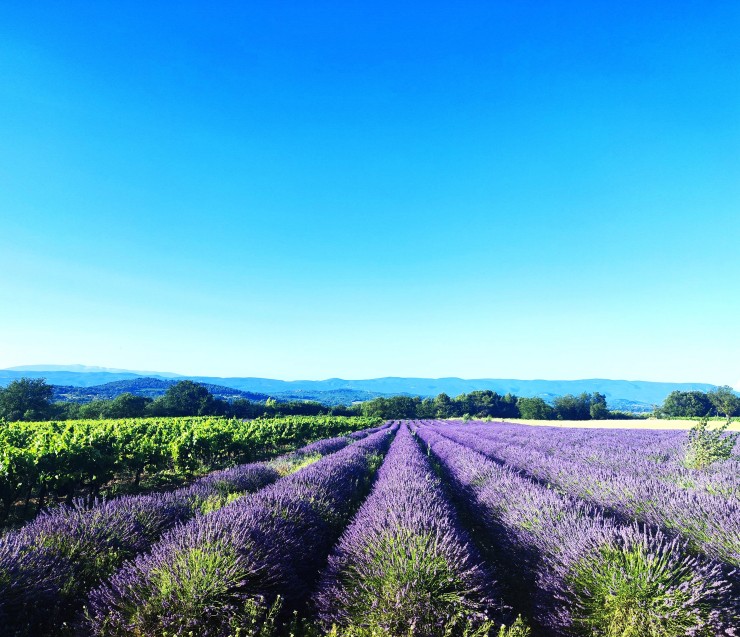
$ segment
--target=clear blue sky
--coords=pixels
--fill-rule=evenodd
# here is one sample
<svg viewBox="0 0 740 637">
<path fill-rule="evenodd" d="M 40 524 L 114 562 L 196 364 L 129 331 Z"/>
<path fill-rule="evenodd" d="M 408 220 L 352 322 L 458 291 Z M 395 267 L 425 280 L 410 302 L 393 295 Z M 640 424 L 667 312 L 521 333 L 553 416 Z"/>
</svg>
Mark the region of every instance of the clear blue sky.
<svg viewBox="0 0 740 637">
<path fill-rule="evenodd" d="M 7 2 L 0 11 L 0 364 L 73 363 L 197 374 L 310 378 L 400 375 L 568 379 L 594 377 L 740 384 L 740 39 L 740 5 L 736 2 L 374 2 Z"/>
</svg>

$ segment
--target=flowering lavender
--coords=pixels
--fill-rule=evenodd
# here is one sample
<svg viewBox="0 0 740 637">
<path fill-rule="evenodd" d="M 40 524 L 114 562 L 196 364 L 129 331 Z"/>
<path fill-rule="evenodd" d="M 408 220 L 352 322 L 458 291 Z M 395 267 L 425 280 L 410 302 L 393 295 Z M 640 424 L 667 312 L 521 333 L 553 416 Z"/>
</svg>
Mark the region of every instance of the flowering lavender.
<svg viewBox="0 0 740 637">
<path fill-rule="evenodd" d="M 458 493 L 480 517 L 485 533 L 500 552 L 501 558 L 527 593 L 543 634 L 605 636 L 621 635 L 675 637 L 686 635 L 735 635 L 734 628 L 738 621 L 738 603 L 718 563 L 692 556 L 681 542 L 634 525 L 624 525 L 604 516 L 594 507 L 541 485 L 467 447 L 442 436 L 431 427 L 420 426 L 417 432 L 442 464 Z"/>
<path fill-rule="evenodd" d="M 0 539 L 0 618 L 7 631 L 15 635 L 37 635 L 70 621 L 81 606 L 84 594 L 111 574 L 125 561 L 148 549 L 166 531 L 200 513 L 218 509 L 237 496 L 259 490 L 307 459 L 315 459 L 344 447 L 350 442 L 350 438 L 340 437 L 316 442 L 268 463 L 251 463 L 213 472 L 197 480 L 191 485 L 168 493 L 121 497 L 87 506 L 81 501 L 43 513 L 26 526 Z M 35 612 L 41 602 L 46 612 Z"/>
<path fill-rule="evenodd" d="M 464 444 L 500 462 L 521 470 L 534 479 L 554 486 L 563 492 L 579 497 L 616 515 L 624 522 L 637 520 L 685 537 L 692 547 L 728 565 L 728 570 L 740 567 L 740 499 L 710 493 L 705 489 L 685 488 L 661 475 L 659 465 L 678 460 L 683 437 L 668 435 L 668 444 L 660 440 L 659 432 L 638 432 L 624 431 L 590 434 L 576 433 L 581 442 L 577 445 L 571 430 L 516 426 L 509 432 L 509 426 L 462 426 L 436 425 L 435 430 L 451 439 Z M 694 476 L 703 472 L 692 472 Z"/>
<path fill-rule="evenodd" d="M 392 426 L 392 421 L 389 421 L 380 426 L 354 432 L 347 435 L 354 440 L 357 440 Z"/>
<path fill-rule="evenodd" d="M 387 635 L 422 635 L 427 637 L 452 634 L 452 623 L 459 622 L 458 629 L 463 630 L 461 618 L 480 623 L 493 605 L 493 584 L 472 547 L 429 464 L 406 426 L 402 425 L 381 468 L 373 490 L 333 551 L 315 599 L 322 622 L 328 629 L 334 623 L 343 630 L 378 630 Z"/>
<path fill-rule="evenodd" d="M 189 635 L 227 635 L 248 623 L 256 607 L 268 608 L 279 595 L 285 600 L 286 608 L 295 608 L 306 596 L 331 546 L 369 485 L 379 455 L 387 447 L 390 431 L 385 429 L 284 478 L 251 496 L 236 501 L 209 515 L 198 517 L 166 534 L 150 551 L 123 566 L 108 582 L 91 593 L 87 613 L 89 630 L 96 635 Z"/>
</svg>

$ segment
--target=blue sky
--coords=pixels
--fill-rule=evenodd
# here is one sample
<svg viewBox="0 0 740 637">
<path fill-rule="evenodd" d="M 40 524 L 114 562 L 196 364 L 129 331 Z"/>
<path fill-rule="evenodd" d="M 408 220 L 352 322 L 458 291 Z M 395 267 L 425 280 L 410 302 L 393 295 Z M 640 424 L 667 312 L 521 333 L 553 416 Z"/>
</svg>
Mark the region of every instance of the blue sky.
<svg viewBox="0 0 740 637">
<path fill-rule="evenodd" d="M 10 2 L 0 9 L 0 365 L 74 363 L 197 374 L 312 378 L 398 375 L 565 379 L 599 377 L 740 384 L 739 294 L 740 192 L 740 5 L 734 2 L 426 2 L 422 3 L 272 2 L 160 3 Z"/>
</svg>

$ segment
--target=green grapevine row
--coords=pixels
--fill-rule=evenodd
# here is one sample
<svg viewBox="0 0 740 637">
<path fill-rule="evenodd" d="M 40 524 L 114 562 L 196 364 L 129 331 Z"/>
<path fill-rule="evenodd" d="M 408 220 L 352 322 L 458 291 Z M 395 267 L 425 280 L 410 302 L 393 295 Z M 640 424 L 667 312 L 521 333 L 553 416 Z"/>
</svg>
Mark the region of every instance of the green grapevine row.
<svg viewBox="0 0 740 637">
<path fill-rule="evenodd" d="M 214 417 L 157 418 L 110 420 L 85 420 L 54 422 L 0 422 L 0 523 L 5 522 L 13 506 L 20 501 L 28 502 L 35 497 L 39 509 L 52 499 L 68 499 L 82 495 L 95 498 L 104 487 L 113 481 L 131 481 L 138 485 L 142 475 L 170 471 L 183 476 L 238 462 L 248 462 L 291 450 L 308 442 L 367 428 L 380 423 L 380 419 L 363 417 L 302 417 L 297 416 L 247 421 Z"/>
</svg>

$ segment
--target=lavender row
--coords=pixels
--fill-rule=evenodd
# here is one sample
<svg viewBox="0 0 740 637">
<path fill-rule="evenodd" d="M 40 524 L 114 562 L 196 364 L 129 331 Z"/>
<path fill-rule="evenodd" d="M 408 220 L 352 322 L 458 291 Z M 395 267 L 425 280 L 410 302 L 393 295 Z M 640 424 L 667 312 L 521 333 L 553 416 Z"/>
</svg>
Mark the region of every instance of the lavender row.
<svg viewBox="0 0 740 637">
<path fill-rule="evenodd" d="M 594 465 L 578 458 L 579 449 L 570 453 L 557 451 L 546 453 L 529 446 L 510 445 L 496 440 L 485 427 L 438 425 L 437 430 L 454 441 L 462 443 L 500 462 L 505 463 L 539 481 L 548 483 L 560 490 L 615 513 L 625 521 L 634 519 L 673 533 L 677 533 L 689 540 L 693 548 L 733 567 L 740 567 L 740 502 L 698 490 L 688 490 L 652 477 L 647 469 L 640 473 Z M 554 431 L 550 433 L 556 442 L 558 433 Z"/>
<path fill-rule="evenodd" d="M 649 476 L 680 488 L 740 499 L 740 482 L 736 479 L 740 472 L 740 463 L 737 458 L 713 464 L 703 470 L 688 468 L 684 465 L 687 437 L 687 433 L 682 431 L 654 431 L 614 429 L 567 429 L 556 427 L 538 427 L 494 423 L 476 426 L 477 430 L 496 441 L 513 445 L 532 447 L 547 454 L 565 458 L 576 458 L 585 463 L 640 477 Z M 736 451 L 740 455 L 740 442 Z"/>
<path fill-rule="evenodd" d="M 183 488 L 167 493 L 120 497 L 86 506 L 81 502 L 44 512 L 24 527 L 0 539 L 0 622 L 10 635 L 35 635 L 70 621 L 81 606 L 84 594 L 115 571 L 123 562 L 148 549 L 166 531 L 200 513 L 217 509 L 237 496 L 256 491 L 274 482 L 292 466 L 343 448 L 350 442 L 349 438 L 340 437 L 316 442 L 269 463 L 252 463 L 214 472 Z"/>
<path fill-rule="evenodd" d="M 367 489 L 380 457 L 387 447 L 392 431 L 385 428 L 301 470 L 250 496 L 238 500 L 211 514 L 198 517 L 168 533 L 147 553 L 126 564 L 105 583 L 90 594 L 86 614 L 85 631 L 99 636 L 123 636 L 198 635 L 203 637 L 229 635 L 239 629 L 247 631 L 274 619 L 275 600 L 282 599 L 287 609 L 295 609 L 305 599 L 326 556 Z"/>
<path fill-rule="evenodd" d="M 327 630 L 334 626 L 344 631 L 362 630 L 392 635 L 448 635 L 454 624 L 485 623 L 487 613 L 497 607 L 493 581 L 470 542 L 430 465 L 406 426 L 402 425 L 380 470 L 373 490 L 332 552 L 315 599 L 320 621 Z"/>
<path fill-rule="evenodd" d="M 569 636 L 648 635 L 736 635 L 734 627 L 738 625 L 738 603 L 720 565 L 711 560 L 693 556 L 680 541 L 635 525 L 622 525 L 582 501 L 560 494 L 537 483 L 469 448 L 443 436 L 432 427 L 418 427 L 418 434 L 441 464 L 459 496 L 481 520 L 483 532 L 497 549 L 513 578 L 517 578 L 540 625 L 540 634 Z"/>
</svg>

